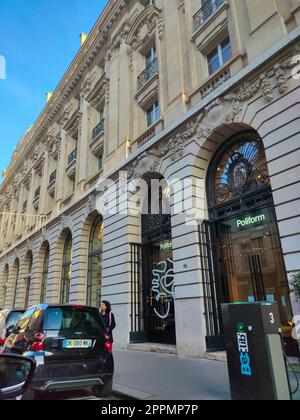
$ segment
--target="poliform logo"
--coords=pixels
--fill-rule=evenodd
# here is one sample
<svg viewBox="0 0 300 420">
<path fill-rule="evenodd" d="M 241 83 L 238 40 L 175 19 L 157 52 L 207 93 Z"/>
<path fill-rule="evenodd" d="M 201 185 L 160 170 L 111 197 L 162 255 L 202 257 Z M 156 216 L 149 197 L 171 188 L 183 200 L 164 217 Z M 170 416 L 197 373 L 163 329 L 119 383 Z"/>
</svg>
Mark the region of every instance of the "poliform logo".
<svg viewBox="0 0 300 420">
<path fill-rule="evenodd" d="M 0 55 L 0 80 L 5 80 L 6 78 L 6 61 L 4 56 Z"/>
<path fill-rule="evenodd" d="M 245 227 L 251 225 L 255 225 L 253 224 L 264 222 L 266 219 L 266 217 L 263 213 L 262 215 L 254 216 L 255 217 L 249 216 L 244 219 L 238 219 L 237 222 L 237 228 Z"/>
</svg>

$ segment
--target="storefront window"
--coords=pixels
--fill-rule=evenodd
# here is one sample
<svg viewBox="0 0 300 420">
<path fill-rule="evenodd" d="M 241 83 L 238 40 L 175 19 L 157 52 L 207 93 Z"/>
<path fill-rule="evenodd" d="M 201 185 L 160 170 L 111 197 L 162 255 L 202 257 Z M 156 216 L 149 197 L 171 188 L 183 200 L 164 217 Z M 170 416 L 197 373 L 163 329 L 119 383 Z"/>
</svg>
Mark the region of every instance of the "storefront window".
<svg viewBox="0 0 300 420">
<path fill-rule="evenodd" d="M 175 281 L 173 257 L 173 248 L 171 232 L 171 226 L 170 205 L 168 184 L 162 178 L 154 179 L 151 186 L 151 181 L 149 181 L 148 202 L 148 212 L 142 215 L 142 264 L 144 299 L 143 305 L 145 318 L 144 324 L 148 341 L 175 344 L 176 340 L 175 333 Z"/>
<path fill-rule="evenodd" d="M 70 232 L 65 242 L 63 257 L 62 274 L 61 287 L 60 302 L 61 304 L 65 304 L 69 303 L 70 286 L 72 275 L 71 267 L 72 265 L 72 235 Z"/>
<path fill-rule="evenodd" d="M 7 288 L 9 276 L 9 267 L 10 266 L 6 265 L 4 271 L 4 276 L 3 291 L 2 300 L 0 304 L 0 308 L 3 308 L 5 306 L 5 302 L 6 298 Z"/>
<path fill-rule="evenodd" d="M 284 335 L 289 337 L 291 329 L 292 312 L 290 298 L 290 294 L 277 223 L 266 158 L 262 141 L 256 133 L 251 132 L 236 136 L 226 142 L 224 146 L 220 149 L 210 167 L 208 182 L 208 196 L 212 243 L 211 248 L 215 254 L 213 271 L 216 275 L 217 290 L 215 299 L 220 309 L 220 303 L 251 302 L 267 301 L 272 303 L 277 302 L 279 307 Z M 221 309 L 215 316 L 216 318 L 221 317 Z"/>
<path fill-rule="evenodd" d="M 15 282 L 14 295 L 13 304 L 13 308 L 15 308 L 17 295 L 17 289 L 19 281 L 19 270 L 20 266 L 18 258 L 15 262 L 14 266 L 15 272 Z"/>
<path fill-rule="evenodd" d="M 87 295 L 87 305 L 94 307 L 99 307 L 101 300 L 101 289 L 102 267 L 102 254 L 103 232 L 103 223 L 102 218 L 98 217 L 95 221 L 92 227 L 89 244 L 89 251 L 88 272 Z"/>
<path fill-rule="evenodd" d="M 28 307 L 29 301 L 30 290 L 31 282 L 32 267 L 33 261 L 33 257 L 31 252 L 30 252 L 27 257 L 28 265 L 28 269 L 27 276 L 25 280 L 25 302 L 25 309 Z"/>
<path fill-rule="evenodd" d="M 40 303 L 46 303 L 47 286 L 48 280 L 49 266 L 49 262 L 50 250 L 49 245 L 47 245 L 44 257 L 43 267 L 42 278 L 42 282 L 40 299 Z"/>
</svg>

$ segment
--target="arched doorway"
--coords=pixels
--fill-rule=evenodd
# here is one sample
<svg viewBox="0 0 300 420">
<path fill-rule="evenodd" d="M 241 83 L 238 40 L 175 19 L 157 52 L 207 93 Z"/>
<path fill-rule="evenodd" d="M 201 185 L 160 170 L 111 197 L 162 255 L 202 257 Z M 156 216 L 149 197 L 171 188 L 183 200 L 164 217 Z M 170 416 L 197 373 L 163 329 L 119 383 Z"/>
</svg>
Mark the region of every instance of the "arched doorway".
<svg viewBox="0 0 300 420">
<path fill-rule="evenodd" d="M 16 307 L 17 297 L 17 292 L 19 280 L 20 268 L 20 262 L 18 258 L 14 261 L 13 267 L 14 283 L 12 290 L 13 296 L 13 301 L 12 308 L 14 308 Z"/>
<path fill-rule="evenodd" d="M 3 279 L 1 287 L 2 288 L 1 293 L 0 304 L 0 308 L 4 308 L 5 304 L 6 297 L 8 284 L 9 276 L 9 268 L 8 264 L 6 264 L 3 274 Z"/>
<path fill-rule="evenodd" d="M 43 254 L 43 262 L 42 275 L 42 279 L 40 297 L 40 303 L 46 303 L 47 288 L 49 271 L 49 267 L 50 249 L 49 244 L 47 241 L 43 246 L 42 250 L 44 251 Z"/>
<path fill-rule="evenodd" d="M 142 274 L 143 292 L 144 326 L 147 340 L 156 343 L 161 343 L 176 344 L 175 323 L 175 302 L 174 279 L 174 269 L 172 243 L 170 206 L 170 191 L 167 181 L 161 176 L 157 174 L 150 174 L 144 178 L 148 185 L 148 193 L 143 204 L 143 209 L 141 217 L 142 241 Z"/>
<path fill-rule="evenodd" d="M 25 261 L 26 272 L 25 274 L 26 276 L 24 280 L 25 282 L 25 291 L 24 308 L 27 309 L 29 304 L 30 291 L 32 274 L 33 256 L 32 252 L 30 250 L 26 256 Z"/>
<path fill-rule="evenodd" d="M 72 251 L 73 243 L 71 230 L 67 234 L 64 245 L 63 253 L 62 270 L 61 284 L 60 299 L 60 304 L 65 304 L 69 303 L 70 287 L 71 280 L 72 276 Z"/>
<path fill-rule="evenodd" d="M 284 334 L 288 336 L 291 330 L 290 324 L 292 316 L 290 293 L 281 246 L 268 170 L 263 143 L 257 133 L 253 131 L 248 131 L 231 137 L 217 152 L 210 165 L 207 178 L 208 203 L 209 211 L 209 233 L 213 247 L 211 272 L 215 275 L 215 290 L 209 298 L 216 302 L 211 315 L 211 321 L 220 326 L 218 333 L 222 335 L 222 326 L 220 308 L 220 303 L 265 301 L 278 302 Z M 214 343 L 210 349 L 214 349 L 216 342 L 208 340 L 208 347 Z"/>
<path fill-rule="evenodd" d="M 91 229 L 89 241 L 88 269 L 87 294 L 87 305 L 94 307 L 99 307 L 101 302 L 102 266 L 102 257 L 103 235 L 103 222 L 102 217 L 98 216 L 94 221 Z"/>
</svg>

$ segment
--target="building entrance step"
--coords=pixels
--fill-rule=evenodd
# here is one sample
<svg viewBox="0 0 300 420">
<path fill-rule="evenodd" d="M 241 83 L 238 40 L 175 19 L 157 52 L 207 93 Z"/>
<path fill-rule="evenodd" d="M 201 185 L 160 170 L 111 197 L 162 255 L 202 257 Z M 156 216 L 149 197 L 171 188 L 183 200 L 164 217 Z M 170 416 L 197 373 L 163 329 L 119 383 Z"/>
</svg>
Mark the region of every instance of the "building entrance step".
<svg viewBox="0 0 300 420">
<path fill-rule="evenodd" d="M 177 350 L 175 345 L 160 344 L 154 343 L 138 343 L 133 344 L 129 344 L 128 346 L 128 350 L 140 351 L 156 353 L 171 354 L 177 355 Z"/>
<path fill-rule="evenodd" d="M 225 351 L 221 351 L 219 352 L 206 352 L 204 356 L 205 359 L 219 361 L 223 362 L 227 362 L 227 355 Z"/>
</svg>

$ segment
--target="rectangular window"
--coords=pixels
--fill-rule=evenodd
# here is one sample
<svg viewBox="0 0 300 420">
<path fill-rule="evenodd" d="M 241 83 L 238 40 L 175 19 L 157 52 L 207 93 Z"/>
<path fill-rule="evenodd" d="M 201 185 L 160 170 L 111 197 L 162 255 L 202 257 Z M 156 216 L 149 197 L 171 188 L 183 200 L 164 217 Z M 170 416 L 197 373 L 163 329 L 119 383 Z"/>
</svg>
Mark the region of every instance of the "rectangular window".
<svg viewBox="0 0 300 420">
<path fill-rule="evenodd" d="M 99 121 L 100 122 L 102 122 L 104 119 L 104 109 L 101 109 L 99 113 L 100 118 Z"/>
<path fill-rule="evenodd" d="M 224 64 L 229 61 L 232 56 L 232 50 L 230 40 L 231 39 L 227 38 L 224 41 L 215 48 L 213 50 L 207 57 L 208 63 L 209 73 L 210 75 L 214 73 L 220 69 Z"/>
<path fill-rule="evenodd" d="M 145 56 L 145 62 L 147 68 L 157 57 L 156 47 L 154 45 Z"/>
<path fill-rule="evenodd" d="M 147 126 L 149 127 L 156 123 L 159 120 L 160 116 L 160 109 L 158 101 L 157 101 L 148 109 L 147 114 Z"/>
<path fill-rule="evenodd" d="M 103 169 L 103 155 L 101 154 L 97 159 L 97 170 L 100 171 Z"/>
</svg>

